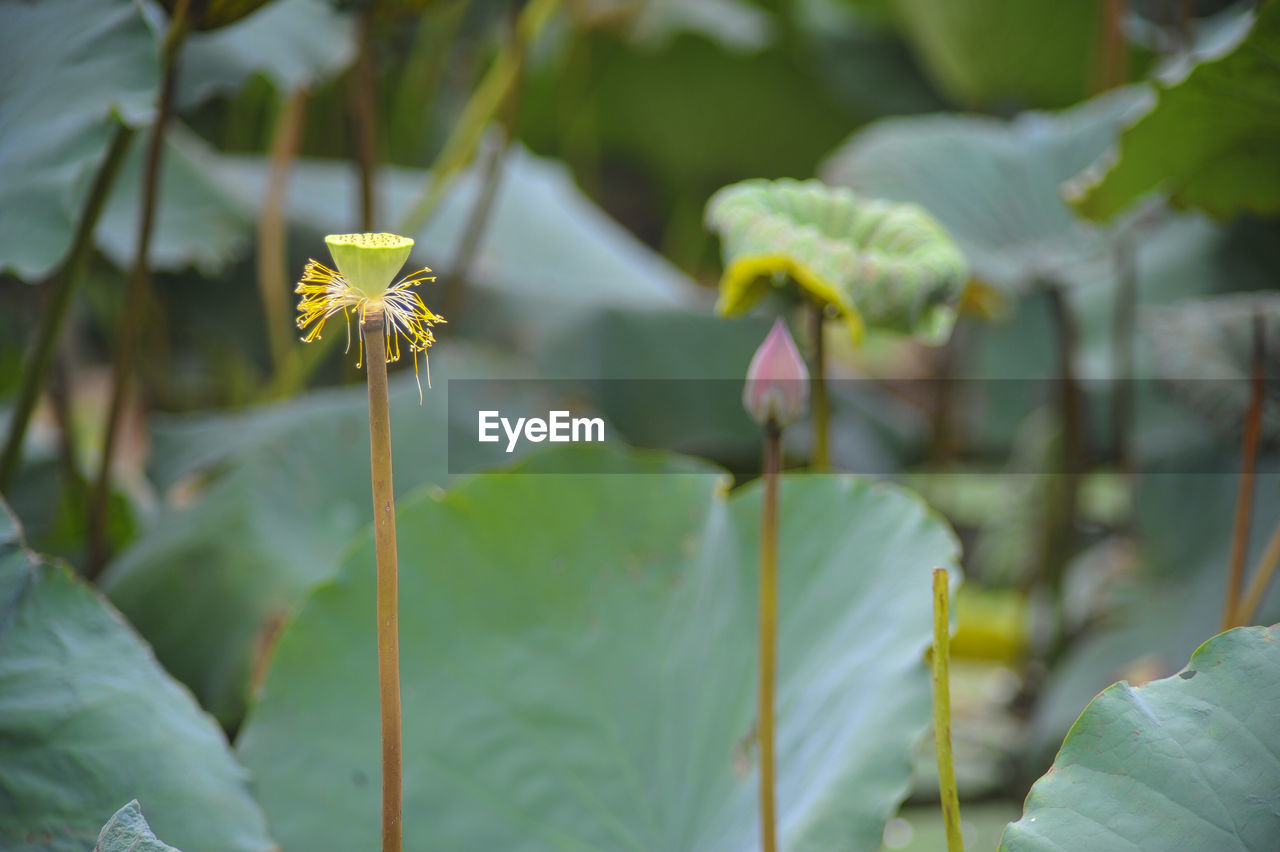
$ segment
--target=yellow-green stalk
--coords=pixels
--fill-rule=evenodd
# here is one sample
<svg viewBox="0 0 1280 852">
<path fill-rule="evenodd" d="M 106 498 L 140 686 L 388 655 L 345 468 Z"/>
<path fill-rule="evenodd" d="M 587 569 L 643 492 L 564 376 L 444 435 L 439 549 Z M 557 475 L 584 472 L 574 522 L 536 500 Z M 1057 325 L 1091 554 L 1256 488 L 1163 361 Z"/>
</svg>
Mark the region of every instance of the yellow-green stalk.
<svg viewBox="0 0 1280 852">
<path fill-rule="evenodd" d="M 946 835 L 948 852 L 963 852 L 963 841 L 960 823 L 958 792 L 955 775 L 952 747 L 949 683 L 949 653 L 950 631 L 949 604 L 949 583 L 947 571 L 941 568 L 935 568 L 932 577 L 934 630 L 932 655 L 933 709 L 939 788 Z"/>
</svg>

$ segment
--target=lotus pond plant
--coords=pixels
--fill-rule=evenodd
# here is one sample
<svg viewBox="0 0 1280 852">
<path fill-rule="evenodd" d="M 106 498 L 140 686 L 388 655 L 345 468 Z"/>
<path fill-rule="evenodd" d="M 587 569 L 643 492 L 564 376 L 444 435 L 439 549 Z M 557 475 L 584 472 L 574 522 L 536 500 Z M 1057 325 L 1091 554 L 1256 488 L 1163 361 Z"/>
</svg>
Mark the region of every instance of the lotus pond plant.
<svg viewBox="0 0 1280 852">
<path fill-rule="evenodd" d="M 414 287 L 436 279 L 427 267 L 395 280 L 415 245 L 412 239 L 386 233 L 327 235 L 326 241 L 337 270 L 310 259 L 295 290 L 300 296 L 297 324 L 305 333 L 304 342 L 318 340 L 326 322 L 341 312 L 346 320 L 349 350 L 351 318 L 354 312 L 359 342 L 359 360 L 367 369 L 375 543 L 377 559 L 377 634 L 382 746 L 382 852 L 398 852 L 402 847 L 402 730 L 399 663 L 398 572 L 387 363 L 400 360 L 402 337 L 413 358 L 416 377 L 418 352 L 425 354 L 435 340 L 431 327 L 445 320 L 428 309 Z"/>
<path fill-rule="evenodd" d="M 856 344 L 871 330 L 905 333 L 935 346 L 946 341 L 955 321 L 956 307 L 969 276 L 968 261 L 941 225 L 920 206 L 869 198 L 815 181 L 753 179 L 722 188 L 707 202 L 706 224 L 721 237 L 724 266 L 717 311 L 730 316 L 747 312 L 776 287 L 790 288 L 803 303 L 809 319 L 810 369 L 813 379 L 813 443 L 811 466 L 818 471 L 829 467 L 829 407 L 825 378 L 823 328 L 827 317 L 840 319 Z"/>
</svg>

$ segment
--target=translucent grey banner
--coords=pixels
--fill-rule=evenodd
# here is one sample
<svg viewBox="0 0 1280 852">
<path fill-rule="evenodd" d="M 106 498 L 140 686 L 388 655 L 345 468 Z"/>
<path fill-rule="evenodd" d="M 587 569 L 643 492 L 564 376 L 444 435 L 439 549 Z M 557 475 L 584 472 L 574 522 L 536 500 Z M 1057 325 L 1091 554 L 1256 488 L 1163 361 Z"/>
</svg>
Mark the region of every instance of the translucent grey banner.
<svg viewBox="0 0 1280 852">
<path fill-rule="evenodd" d="M 1051 474 L 1102 468 L 1155 473 L 1238 474 L 1242 433 L 1254 390 L 1248 380 L 1079 380 L 1068 384 L 1058 380 L 839 379 L 828 381 L 832 469 L 872 475 L 985 470 L 995 473 Z M 758 466 L 762 433 L 742 407 L 742 380 L 611 379 L 607 380 L 448 380 L 449 472 L 456 474 L 506 469 L 529 473 L 617 473 L 617 452 L 633 448 L 661 449 L 707 458 L 737 473 L 750 474 Z M 1260 407 L 1258 473 L 1280 473 L 1280 381 L 1265 382 Z M 814 425 L 807 418 L 785 430 L 784 447 L 789 466 L 802 467 L 809 457 Z M 597 452 L 572 452 L 574 446 L 595 447 Z M 532 455 L 538 463 L 513 464 Z"/>
</svg>

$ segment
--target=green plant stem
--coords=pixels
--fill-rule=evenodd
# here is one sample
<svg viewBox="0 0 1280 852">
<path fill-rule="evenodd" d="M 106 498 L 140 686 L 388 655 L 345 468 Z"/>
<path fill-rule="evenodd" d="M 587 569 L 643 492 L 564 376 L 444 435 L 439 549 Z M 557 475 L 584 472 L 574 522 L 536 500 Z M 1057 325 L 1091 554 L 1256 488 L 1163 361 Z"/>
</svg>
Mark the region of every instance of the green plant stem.
<svg viewBox="0 0 1280 852">
<path fill-rule="evenodd" d="M 823 334 L 824 318 L 824 306 L 814 300 L 807 307 L 812 351 L 810 368 L 812 405 L 813 443 L 810 466 L 814 471 L 825 471 L 830 467 L 829 450 L 830 413 L 825 376 L 825 350 Z"/>
<path fill-rule="evenodd" d="M 1242 464 L 1233 526 L 1230 558 L 1221 624 L 1222 631 L 1238 624 L 1236 609 L 1242 603 L 1240 598 L 1247 552 L 1253 499 L 1256 459 L 1260 433 L 1262 407 L 1264 396 L 1263 372 L 1265 347 L 1263 322 L 1260 315 L 1255 315 L 1253 325 L 1251 376 L 1251 399 L 1246 414 L 1242 442 Z"/>
<path fill-rule="evenodd" d="M 934 638 L 932 655 L 933 709 L 940 797 L 945 826 L 948 852 L 963 852 L 963 841 L 960 824 L 959 803 L 952 750 L 949 681 L 949 652 L 950 630 L 948 573 L 945 569 L 935 568 L 932 577 L 934 626 Z"/>
<path fill-rule="evenodd" d="M 293 372 L 290 362 L 297 357 L 298 347 L 294 344 L 287 297 L 289 286 L 286 265 L 286 240 L 284 209 L 289 170 L 299 148 L 309 94 L 302 88 L 289 96 L 277 121 L 271 145 L 269 174 L 258 229 L 257 267 L 260 291 L 267 323 L 269 346 L 276 375 Z"/>
<path fill-rule="evenodd" d="M 412 205 L 398 227 L 398 233 L 413 235 L 426 223 L 443 197 L 445 191 L 460 171 L 470 163 L 486 128 L 518 82 L 525 52 L 540 33 L 561 0 L 531 0 L 521 10 L 516 26 L 516 37 L 501 49 L 492 65 L 474 91 L 435 161 L 419 199 Z"/>
<path fill-rule="evenodd" d="M 1238 606 L 1236 607 L 1232 626 L 1242 626 L 1251 623 L 1255 617 L 1280 561 L 1280 523 L 1277 523 L 1260 558 L 1252 579 L 1247 590 Z"/>
<path fill-rule="evenodd" d="M 759 586 L 759 637 L 758 736 L 760 751 L 759 801 L 760 808 L 761 844 L 763 852 L 776 852 L 775 733 L 775 696 L 777 636 L 778 480 L 781 467 L 781 430 L 771 424 L 764 428 L 763 492 Z"/>
<path fill-rule="evenodd" d="M 1054 660 L 1065 648 L 1067 630 L 1063 592 L 1066 569 L 1072 554 L 1084 442 L 1080 396 L 1075 377 L 1075 365 L 1078 336 L 1075 320 L 1063 289 L 1058 283 L 1049 282 L 1046 290 L 1053 322 L 1058 364 L 1058 397 L 1056 402 L 1061 438 L 1058 471 L 1048 490 L 1048 507 L 1043 542 L 1040 579 L 1053 595 L 1054 623 L 1047 659 Z"/>
<path fill-rule="evenodd" d="M 369 2 L 360 17 L 357 55 L 351 81 L 350 102 L 355 131 L 360 193 L 360 212 L 361 230 L 366 233 L 374 231 L 377 218 L 376 179 L 378 164 L 377 93 L 376 71 L 373 66 L 373 16 L 376 3 Z"/>
<path fill-rule="evenodd" d="M 10 422 L 3 454 L 0 458 L 0 493 L 6 493 L 19 463 L 25 434 L 60 338 L 74 293 L 82 278 L 93 247 L 93 233 L 134 133 L 134 129 L 119 123 L 113 131 L 105 156 L 99 167 L 79 218 L 68 255 L 57 274 L 52 295 L 40 322 L 31 354 L 24 369 L 16 403 Z"/>
<path fill-rule="evenodd" d="M 1117 276 L 1112 329 L 1111 354 L 1115 384 L 1111 396 L 1111 426 L 1113 446 L 1116 460 L 1120 467 L 1127 469 L 1132 461 L 1131 442 L 1134 402 L 1133 384 L 1134 362 L 1134 345 L 1137 297 L 1137 277 L 1135 246 L 1127 236 L 1121 236 L 1114 249 L 1114 258 Z"/>
<path fill-rule="evenodd" d="M 376 609 L 382 753 L 382 852 L 400 852 L 402 845 L 402 747 L 398 619 L 398 572 L 389 403 L 387 381 L 384 316 L 380 308 L 368 312 L 360 326 L 365 348 L 369 401 L 372 485 L 377 573 Z"/>
<path fill-rule="evenodd" d="M 149 250 L 157 199 L 165 132 L 176 88 L 179 50 L 187 32 L 188 0 L 179 0 L 171 17 L 161 53 L 162 76 L 154 122 L 149 132 L 142 179 L 140 217 L 130 278 L 113 369 L 112 388 L 99 464 L 89 498 L 87 574 L 92 581 L 100 574 L 108 557 L 108 546 L 106 532 L 110 493 L 110 474 L 123 412 L 140 337 L 146 326 L 146 311 L 150 287 Z"/>
</svg>

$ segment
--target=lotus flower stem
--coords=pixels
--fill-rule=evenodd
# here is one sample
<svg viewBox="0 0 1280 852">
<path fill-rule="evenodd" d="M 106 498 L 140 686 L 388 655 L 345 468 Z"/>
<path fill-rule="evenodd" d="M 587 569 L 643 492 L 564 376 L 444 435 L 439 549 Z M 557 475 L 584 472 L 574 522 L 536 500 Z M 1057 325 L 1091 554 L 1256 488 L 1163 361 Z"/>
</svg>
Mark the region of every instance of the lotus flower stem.
<svg viewBox="0 0 1280 852">
<path fill-rule="evenodd" d="M 760 798 L 761 846 L 764 852 L 775 852 L 777 846 L 775 776 L 775 696 L 777 635 L 778 481 L 781 468 L 781 436 L 784 428 L 800 419 L 808 408 L 810 381 L 804 362 L 784 322 L 779 318 L 751 360 L 743 392 L 744 409 L 763 429 L 764 453 L 762 469 L 763 491 L 759 576 L 758 675 L 758 702 L 757 735 L 760 753 L 759 794 Z"/>
<path fill-rule="evenodd" d="M 1221 627 L 1224 631 L 1238 624 L 1237 609 L 1244 602 L 1240 600 L 1247 551 L 1253 499 L 1256 459 L 1260 433 L 1262 407 L 1264 394 L 1263 371 L 1265 349 L 1264 326 L 1260 315 L 1255 315 L 1253 325 L 1253 346 L 1251 372 L 1251 399 L 1246 414 L 1242 442 L 1242 463 L 1232 535 L 1230 558 Z"/>
<path fill-rule="evenodd" d="M 20 461 L 22 444 L 44 380 L 53 358 L 74 292 L 81 279 L 93 246 L 92 236 L 134 133 L 134 129 L 119 123 L 114 130 L 105 157 L 99 167 L 79 218 L 67 258 L 59 270 L 50 300 L 42 317 L 30 358 L 22 374 L 22 380 L 0 461 L 0 493 L 6 492 Z"/>
<path fill-rule="evenodd" d="M 269 347 L 277 379 L 283 374 L 293 374 L 292 363 L 299 355 L 288 332 L 289 294 L 287 263 L 285 216 L 284 211 L 289 171 L 298 151 L 303 130 L 309 94 L 306 88 L 300 88 L 288 97 L 277 120 L 271 143 L 267 184 L 257 231 L 258 239 L 257 268 L 260 292 L 267 321 Z"/>
<path fill-rule="evenodd" d="M 402 845 L 402 743 L 398 629 L 398 566 L 386 360 L 384 314 L 380 306 L 368 311 L 361 324 L 361 333 L 366 346 L 371 448 L 371 468 L 377 572 L 376 610 L 382 753 L 382 852 L 400 852 Z"/>
<path fill-rule="evenodd" d="M 935 737 L 941 806 L 944 820 L 948 852 L 963 852 L 963 840 L 960 825 L 959 804 L 952 749 L 949 683 L 949 648 L 950 634 L 948 573 L 945 569 L 935 568 L 932 577 L 934 626 L 934 639 L 932 653 L 933 707 Z"/>
<path fill-rule="evenodd" d="M 781 466 L 781 429 L 771 423 L 764 426 L 763 492 L 759 584 L 759 631 L 758 736 L 760 752 L 760 780 L 759 787 L 761 830 L 761 845 L 764 852 L 776 852 L 775 723 L 774 719 L 777 639 L 778 478 Z"/>
<path fill-rule="evenodd" d="M 810 466 L 814 471 L 824 471 L 830 467 L 829 450 L 830 413 L 825 378 L 825 351 L 823 335 L 824 307 L 821 303 L 814 301 L 808 305 L 808 315 L 810 323 L 811 351 L 811 364 L 810 368 L 812 403 L 813 443 Z"/>
<path fill-rule="evenodd" d="M 111 467 L 139 340 L 144 330 L 150 286 L 149 250 L 158 195 L 165 134 L 177 86 L 178 56 L 187 32 L 189 0 L 178 0 L 170 19 L 161 51 L 161 82 L 154 121 L 148 135 L 142 178 L 141 207 L 130 279 L 114 362 L 112 387 L 98 469 L 89 498 L 87 572 L 90 579 L 95 579 L 105 565 L 108 554 L 106 531 L 109 507 Z"/>
</svg>

